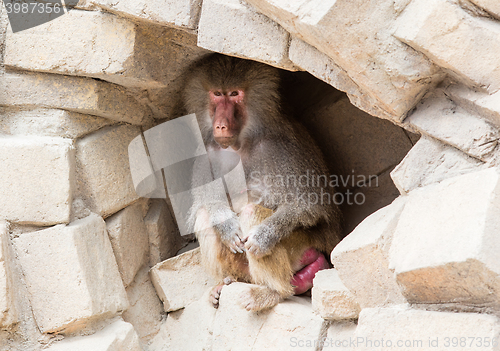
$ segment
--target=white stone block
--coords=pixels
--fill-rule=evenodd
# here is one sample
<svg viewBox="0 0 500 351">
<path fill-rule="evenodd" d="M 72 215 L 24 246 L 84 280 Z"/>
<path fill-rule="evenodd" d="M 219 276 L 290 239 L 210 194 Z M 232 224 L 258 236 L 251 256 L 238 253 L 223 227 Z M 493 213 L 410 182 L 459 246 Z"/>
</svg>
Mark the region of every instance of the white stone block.
<svg viewBox="0 0 500 351">
<path fill-rule="evenodd" d="M 99 318 L 108 318 L 128 308 L 128 302 L 125 290 L 121 280 L 106 230 L 105 224 L 101 217 L 93 214 L 87 218 L 73 222 L 69 225 L 60 225 L 47 229 L 21 235 L 13 242 L 24 275 L 34 316 L 40 330 L 45 333 L 59 332 L 66 329 L 71 330 L 80 328 L 90 321 Z"/>
<path fill-rule="evenodd" d="M 396 277 L 393 270 L 389 268 L 387 254 L 393 233 L 406 201 L 405 197 L 400 197 L 391 204 L 379 210 L 368 217 L 362 222 L 333 249 L 331 256 L 331 260 L 345 286 L 355 295 L 357 301 L 362 308 L 405 303 L 405 300 L 396 281 Z"/>
<path fill-rule="evenodd" d="M 14 33 L 9 29 L 7 33 L 5 56 L 5 65 L 11 68 L 71 75 L 93 77 L 131 88 L 155 88 L 164 87 L 169 81 L 169 68 L 171 56 L 170 50 L 178 49 L 155 34 L 155 29 L 144 26 L 139 26 L 128 20 L 103 12 L 72 10 L 65 15 L 38 26 Z"/>
<path fill-rule="evenodd" d="M 300 345 L 308 343 L 319 343 L 324 320 L 313 312 L 309 298 L 295 296 L 283 301 L 270 310 L 257 313 L 247 311 L 238 304 L 239 295 L 247 289 L 249 285 L 242 283 L 234 283 L 223 288 L 214 324 L 213 337 L 213 350 L 271 350 L 276 351 L 281 350 L 306 349 L 308 348 L 296 348 Z"/>
<path fill-rule="evenodd" d="M 389 308 L 368 308 L 362 310 L 355 334 L 355 350 L 438 350 L 497 350 L 500 333 L 500 324 L 498 318 L 491 315 L 468 313 L 437 312 L 420 310 L 412 310 L 403 305 Z"/>
<path fill-rule="evenodd" d="M 132 325 L 120 319 L 92 335 L 86 336 L 78 336 L 67 338 L 53 344 L 45 350 L 49 351 L 119 351 L 123 350 L 130 351 L 143 351 L 142 347 L 140 346 L 139 339 Z"/>
<path fill-rule="evenodd" d="M 288 58 L 289 35 L 282 27 L 265 16 L 258 13 L 244 2 L 240 0 L 204 0 L 202 9 L 198 32 L 198 45 L 203 48 L 233 56 L 237 56 L 251 59 L 266 63 L 274 66 L 293 70 L 297 69 Z"/>
<path fill-rule="evenodd" d="M 152 280 L 158 294 L 164 305 L 164 310 L 168 312 L 178 310 L 199 299 L 204 293 L 208 289 L 216 284 L 210 276 L 208 276 L 201 264 L 201 256 L 199 248 L 184 253 L 180 255 L 166 260 L 153 267 L 150 272 Z"/>
<path fill-rule="evenodd" d="M 462 85 L 451 85 L 445 90 L 457 104 L 467 110 L 483 117 L 493 124 L 498 128 L 500 128 L 500 92 L 495 93 L 490 95 L 486 93 L 479 92 Z"/>
<path fill-rule="evenodd" d="M 133 281 L 126 289 L 130 306 L 123 314 L 123 319 L 133 325 L 142 342 L 146 344 L 157 334 L 160 329 L 162 319 L 163 307 L 161 302 L 157 295 L 149 276 L 149 267 L 143 267 L 138 273 Z"/>
<path fill-rule="evenodd" d="M 392 36 L 394 21 L 405 6 L 401 2 L 395 3 L 391 0 L 378 1 L 350 0 L 323 1 L 307 0 L 295 1 L 275 0 L 247 0 L 250 4 L 255 6 L 260 12 L 277 22 L 293 35 L 313 46 L 328 56 L 350 76 L 360 90 L 360 98 L 366 101 L 357 101 L 357 106 L 376 116 L 400 121 L 406 112 L 411 109 L 427 90 L 443 78 L 440 70 L 423 55 L 400 42 Z"/>
<path fill-rule="evenodd" d="M 78 192 L 90 210 L 106 217 L 120 210 L 138 199 L 134 189 L 130 170 L 128 154 L 128 146 L 132 140 L 140 134 L 140 128 L 127 125 L 106 127 L 77 141 L 76 146 L 77 170 L 77 182 Z"/>
<path fill-rule="evenodd" d="M 149 351 L 189 350 L 217 350 L 212 347 L 213 337 L 214 321 L 217 309 L 209 302 L 208 291 L 206 291 L 200 299 L 189 304 L 183 309 L 169 313 L 167 319 L 163 324 L 160 331 L 151 342 L 148 346 Z"/>
<path fill-rule="evenodd" d="M 326 338 L 323 345 L 323 350 L 336 349 L 334 348 L 352 351 L 355 351 L 351 348 L 357 326 L 357 325 L 354 321 L 337 321 L 332 323 L 328 329 Z"/>
<path fill-rule="evenodd" d="M 133 280 L 140 268 L 146 263 L 149 256 L 149 239 L 147 229 L 143 219 L 143 211 L 144 201 L 140 200 L 106 219 L 106 226 L 116 260 L 124 285 L 128 286 Z"/>
<path fill-rule="evenodd" d="M 442 180 L 475 171 L 476 171 L 485 165 L 480 161 L 469 156 L 453 147 L 444 144 L 430 137 L 422 136 L 419 140 L 404 158 L 399 165 L 394 168 L 390 175 L 401 194 L 405 194 L 417 188 L 442 181 Z"/>
<path fill-rule="evenodd" d="M 0 133 L 12 135 L 35 135 L 61 137 L 73 139 L 79 138 L 105 126 L 115 123 L 111 120 L 59 109 L 45 109 L 41 108 L 35 109 L 29 109 L 8 108 L 0 107 L 0 114 L 2 118 L 0 121 Z"/>
<path fill-rule="evenodd" d="M 471 0 L 471 2 L 487 11 L 488 13 L 492 15 L 498 19 L 500 18 L 500 4 L 498 1 L 494 0 Z"/>
<path fill-rule="evenodd" d="M 196 29 L 198 24 L 199 17 L 201 9 L 201 0 L 191 0 L 187 1 L 177 0 L 151 0 L 147 1 L 143 0 L 91 0 L 91 3 L 109 11 L 125 17 L 131 17 L 135 19 L 157 24 L 171 26 L 175 26 L 186 29 Z"/>
<path fill-rule="evenodd" d="M 19 321 L 18 313 L 15 298 L 15 289 L 11 275 L 13 274 L 12 267 L 14 256 L 11 251 L 10 240 L 8 230 L 8 226 L 6 222 L 0 221 L 0 328 L 6 328 Z"/>
<path fill-rule="evenodd" d="M 65 76 L 57 74 L 29 73 L 16 73 L 10 72 L 0 76 L 0 85 L 3 89 L 0 95 L 0 105 L 23 107 L 39 106 L 41 107 L 63 109 L 129 123 L 134 124 L 144 124 L 150 117 L 150 112 L 147 106 L 140 105 L 125 89 L 110 83 L 88 78 Z"/>
<path fill-rule="evenodd" d="M 361 309 L 355 297 L 343 283 L 339 277 L 336 269 L 328 269 L 317 272 L 314 278 L 312 292 L 312 309 L 324 319 L 331 320 L 357 319 Z"/>
<path fill-rule="evenodd" d="M 71 205 L 74 187 L 75 153 L 72 141 L 68 139 L 47 137 L 23 136 L 0 136 L 0 162 L 2 170 L 0 174 L 0 186 L 3 190 L 0 199 L 0 218 L 19 223 L 39 225 L 43 226 L 69 222 Z"/>
<path fill-rule="evenodd" d="M 404 121 L 408 123 L 420 133 L 428 135 L 454 147 L 477 159 L 487 162 L 491 160 L 497 145 L 497 142 L 500 138 L 500 132 L 490 124 L 477 116 L 471 114 L 456 105 L 441 91 L 437 91 L 434 95 L 427 98 L 418 104 L 415 111 Z"/>
<path fill-rule="evenodd" d="M 500 172 L 495 167 L 449 179 L 411 192 L 395 230 L 389 254 L 390 268 L 394 270 L 403 293 L 410 303 L 449 303 L 473 305 L 498 305 L 500 301 L 500 257 L 497 253 L 500 249 L 500 219 L 498 215 L 500 207 Z"/>
<path fill-rule="evenodd" d="M 497 54 L 500 50 L 500 24 L 471 16 L 466 11 L 450 0 L 420 0 L 411 2 L 397 21 L 395 36 L 416 50 L 423 53 L 436 64 L 452 71 L 467 83 L 487 89 L 490 94 L 500 90 L 500 65 Z M 481 63 L 477 64 L 479 57 Z"/>
<path fill-rule="evenodd" d="M 149 210 L 144 220 L 149 237 L 149 265 L 153 266 L 173 256 L 182 248 L 184 241 L 180 234 L 180 233 L 175 221 L 170 212 L 166 202 L 162 199 L 153 199 Z"/>
<path fill-rule="evenodd" d="M 292 62 L 301 68 L 307 71 L 319 79 L 331 85 L 337 89 L 346 92 L 352 104 L 364 111 L 374 115 L 385 114 L 377 105 L 377 101 L 370 96 L 363 93 L 358 86 L 341 67 L 340 67 L 328 56 L 314 47 L 296 37 L 292 37 L 289 49 L 289 57 Z"/>
</svg>

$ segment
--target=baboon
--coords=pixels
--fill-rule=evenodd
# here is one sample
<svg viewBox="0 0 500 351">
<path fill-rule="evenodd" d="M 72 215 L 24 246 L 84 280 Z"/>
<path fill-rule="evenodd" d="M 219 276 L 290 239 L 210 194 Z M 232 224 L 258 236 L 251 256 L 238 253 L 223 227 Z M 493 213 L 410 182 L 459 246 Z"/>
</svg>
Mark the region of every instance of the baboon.
<svg viewBox="0 0 500 351">
<path fill-rule="evenodd" d="M 212 173 L 211 177 L 197 168 L 206 166 L 194 164 L 192 184 L 194 191 L 190 222 L 199 242 L 203 262 L 210 272 L 220 283 L 212 292 L 211 297 L 214 308 L 218 306 L 219 295 L 223 285 L 235 281 L 253 283 L 240 298 L 240 304 L 248 310 L 257 311 L 273 307 L 282 299 L 307 291 L 312 285 L 312 279 L 317 271 L 329 267 L 323 253 L 329 254 L 340 238 L 340 212 L 333 203 L 333 189 L 311 182 L 311 176 L 327 175 L 327 168 L 319 150 L 304 128 L 281 113 L 279 86 L 280 77 L 277 69 L 252 61 L 215 54 L 202 60 L 189 71 L 183 95 L 186 112 L 195 113 L 208 154 Z M 206 184 L 230 171 L 229 160 L 236 155 L 241 162 L 246 183 L 241 192 L 248 196 L 248 203 L 239 213 L 229 205 L 225 194 L 218 197 L 195 189 L 202 184 Z"/>
</svg>

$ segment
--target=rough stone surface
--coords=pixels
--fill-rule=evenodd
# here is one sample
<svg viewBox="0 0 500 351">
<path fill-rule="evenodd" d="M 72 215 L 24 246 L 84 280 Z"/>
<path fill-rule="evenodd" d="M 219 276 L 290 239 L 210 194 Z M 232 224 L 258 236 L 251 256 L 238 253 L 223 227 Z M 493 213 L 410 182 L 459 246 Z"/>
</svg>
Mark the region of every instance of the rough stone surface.
<svg viewBox="0 0 500 351">
<path fill-rule="evenodd" d="M 85 114 L 93 115 L 133 124 L 145 124 L 151 114 L 147 107 L 140 104 L 122 88 L 109 83 L 89 78 L 73 77 L 55 74 L 27 73 L 22 74 L 10 72 L 0 76 L 0 85 L 3 89 L 0 95 L 0 105 L 6 105 L 22 107 L 38 106 L 48 108 L 55 108 L 68 110 Z"/>
<path fill-rule="evenodd" d="M 147 215 L 144 220 L 149 237 L 149 265 L 153 266 L 173 256 L 182 248 L 184 241 L 180 234 L 177 226 L 164 199 L 153 199 Z"/>
<path fill-rule="evenodd" d="M 357 319 L 360 311 L 361 310 L 354 295 L 347 289 L 340 279 L 336 270 L 337 269 L 328 269 L 317 272 L 313 281 L 312 296 L 312 304 L 313 310 L 319 314 L 323 319 L 332 320 Z"/>
<path fill-rule="evenodd" d="M 0 221 L 0 328 L 6 328 L 15 323 L 19 320 L 16 306 L 12 276 L 13 273 L 11 265 L 11 260 L 14 258 L 11 251 L 10 242 L 8 231 L 8 227 L 6 222 Z"/>
<path fill-rule="evenodd" d="M 35 27 L 15 33 L 8 31 L 6 41 L 5 66 L 12 68 L 97 78 L 128 87 L 147 88 L 157 88 L 165 86 L 171 73 L 167 67 L 172 64 L 172 50 L 179 50 L 177 46 L 168 45 L 164 38 L 155 35 L 155 30 L 145 26 L 138 26 L 127 20 L 113 15 L 100 12 L 73 10 L 58 19 Z"/>
<path fill-rule="evenodd" d="M 217 310 L 211 304 L 208 297 L 209 291 L 206 291 L 200 299 L 189 304 L 183 309 L 169 313 L 167 319 L 163 324 L 160 331 L 155 337 L 149 345 L 149 351 L 191 350 L 200 350 L 204 351 L 217 350 L 212 348 L 214 321 Z"/>
<path fill-rule="evenodd" d="M 5 108 L 0 107 L 0 114 L 2 118 L 0 121 L 0 133 L 14 135 L 33 135 L 52 136 L 76 139 L 115 122 L 111 120 L 64 110 L 52 109 L 31 109 Z"/>
<path fill-rule="evenodd" d="M 492 93 L 500 90 L 500 66 L 496 53 L 500 51 L 500 24 L 490 21 L 486 21 L 472 16 L 451 1 L 447 0 L 421 0 L 412 2 L 405 10 L 398 20 L 396 26 L 395 36 L 416 50 L 423 53 L 438 65 L 451 71 L 466 83 L 482 87 Z M 477 64 L 479 56 L 482 64 Z"/>
<path fill-rule="evenodd" d="M 198 45 L 206 49 L 230 55 L 253 59 L 275 66 L 293 70 L 297 69 L 288 58 L 289 34 L 278 24 L 261 14 L 241 0 L 231 0 L 227 1 L 215 0 L 204 0 L 202 9 L 198 33 Z"/>
<path fill-rule="evenodd" d="M 362 308 L 404 303 L 406 302 L 397 283 L 394 271 L 390 269 L 387 254 L 391 241 L 393 232 L 395 228 L 402 210 L 405 206 L 405 198 L 400 197 L 390 205 L 383 208 L 371 215 L 358 225 L 355 230 L 341 241 L 332 251 L 331 260 L 345 286 L 355 295 L 357 301 Z"/>
<path fill-rule="evenodd" d="M 45 350 L 50 351 L 118 351 L 122 350 L 133 351 L 142 351 L 139 341 L 139 339 L 132 325 L 119 319 L 101 330 L 92 335 L 71 337 L 55 343 Z"/>
<path fill-rule="evenodd" d="M 431 85 L 443 78 L 438 68 L 431 63 L 420 53 L 403 44 L 392 36 L 392 26 L 396 18 L 406 5 L 408 1 L 379 1 L 349 0 L 320 2 L 309 0 L 292 2 L 276 0 L 247 0 L 261 12 L 280 24 L 290 33 L 322 51 L 347 73 L 358 86 L 363 95 L 369 96 L 368 101 L 359 103 L 359 107 L 376 116 L 400 121 L 406 112 L 411 109 Z M 376 108 L 371 108 L 373 99 L 377 100 Z"/>
<path fill-rule="evenodd" d="M 108 11 L 121 16 L 157 24 L 171 26 L 175 26 L 186 29 L 196 29 L 198 24 L 199 17 L 201 9 L 201 0 L 191 0 L 187 1 L 171 0 L 166 1 L 162 0 L 144 1 L 146 0 L 113 0 L 93 0 L 90 2 Z"/>
<path fill-rule="evenodd" d="M 47 229 L 20 235 L 14 242 L 16 251 L 26 282 L 35 319 L 40 330 L 45 333 L 57 332 L 67 329 L 78 329 L 93 319 L 110 317 L 128 308 L 128 300 L 117 267 L 110 243 L 107 235 L 104 221 L 98 216 L 93 214 L 87 218 L 73 222 L 69 225 L 60 225 Z"/>
<path fill-rule="evenodd" d="M 471 2 L 487 11 L 490 14 L 498 19 L 500 19 L 500 3 L 494 0 L 470 0 Z"/>
<path fill-rule="evenodd" d="M 213 337 L 213 350 L 273 350 L 287 350 L 294 349 L 302 343 L 311 342 L 318 339 L 323 328 L 324 320 L 313 312 L 309 298 L 294 296 L 280 303 L 271 310 L 255 313 L 247 311 L 238 304 L 238 296 L 249 286 L 243 283 L 234 283 L 223 288 L 214 324 Z"/>
<path fill-rule="evenodd" d="M 106 225 L 111 244 L 124 285 L 127 286 L 131 283 L 139 270 L 147 261 L 149 254 L 149 241 L 147 229 L 143 219 L 144 205 L 144 201 L 140 200 L 106 219 Z"/>
<path fill-rule="evenodd" d="M 395 270 L 404 295 L 412 303 L 456 303 L 468 305 L 497 305 L 500 301 L 500 265 L 498 253 L 500 245 L 497 233 L 500 227 L 499 213 L 500 207 L 500 176 L 497 168 L 491 168 L 482 171 L 471 173 L 443 181 L 412 192 L 409 197 L 395 230 L 389 254 L 390 268 Z"/>
<path fill-rule="evenodd" d="M 442 91 L 439 91 L 418 104 L 416 110 L 405 121 L 422 134 L 426 134 L 452 146 L 479 160 L 486 162 L 490 161 L 497 149 L 500 132 L 491 125 L 482 119 L 469 113 L 457 106 L 450 100 L 446 96 Z"/>
<path fill-rule="evenodd" d="M 453 147 L 444 144 L 432 138 L 424 136 L 417 143 L 409 152 L 397 167 L 392 171 L 390 175 L 401 194 L 405 194 L 415 189 L 450 178 L 477 170 L 484 166 L 482 162 L 469 156 Z"/>
<path fill-rule="evenodd" d="M 198 248 L 169 259 L 158 264 L 151 269 L 151 278 L 158 294 L 164 305 L 164 309 L 166 312 L 178 310 L 199 299 L 207 289 L 216 284 L 207 274 L 201 265 L 200 249 Z"/>
<path fill-rule="evenodd" d="M 296 37 L 292 37 L 289 49 L 289 56 L 291 61 L 298 66 L 307 71 L 319 79 L 331 85 L 337 89 L 346 92 L 352 104 L 367 112 L 371 113 L 374 115 L 384 114 L 385 113 L 377 108 L 377 101 L 367 94 L 363 94 L 358 86 L 341 67 L 340 67 L 328 56 L 314 47 Z"/>
<path fill-rule="evenodd" d="M 0 186 L 3 190 L 0 199 L 0 218 L 15 222 L 42 226 L 69 222 L 71 205 L 74 187 L 75 151 L 71 140 L 61 138 L 26 136 L 0 136 L 0 162 L 2 171 L 0 173 Z"/>
<path fill-rule="evenodd" d="M 86 205 L 90 210 L 106 217 L 120 210 L 138 199 L 133 186 L 128 157 L 128 145 L 134 138 L 140 134 L 140 129 L 134 126 L 122 125 L 106 127 L 77 141 L 76 145 L 77 169 L 77 185 L 79 197 L 83 198 Z"/>
<path fill-rule="evenodd" d="M 162 304 L 157 295 L 149 276 L 149 267 L 143 267 L 138 273 L 133 281 L 126 289 L 130 306 L 123 314 L 123 319 L 127 322 L 131 323 L 136 331 L 142 342 L 146 345 L 158 332 L 161 325 L 163 308 Z"/>
<path fill-rule="evenodd" d="M 500 323 L 496 316 L 471 313 L 459 313 L 412 310 L 403 305 L 389 308 L 368 308 L 362 310 L 354 338 L 358 341 L 355 345 L 355 350 L 391 350 L 395 349 L 404 350 L 463 350 L 467 349 L 476 350 L 496 350 L 498 346 L 493 344 L 492 340 L 498 340 L 500 336 Z"/>
<path fill-rule="evenodd" d="M 479 92 L 462 85 L 453 85 L 446 88 L 446 91 L 457 104 L 470 112 L 481 116 L 493 124 L 498 128 L 500 128 L 500 91 L 491 95 L 483 92 Z"/>
<path fill-rule="evenodd" d="M 352 346 L 352 341 L 355 335 L 357 324 L 352 321 L 337 321 L 332 323 L 328 329 L 326 338 L 323 345 L 323 350 L 335 349 L 335 348 L 348 350 L 351 351 L 350 346 Z"/>
</svg>

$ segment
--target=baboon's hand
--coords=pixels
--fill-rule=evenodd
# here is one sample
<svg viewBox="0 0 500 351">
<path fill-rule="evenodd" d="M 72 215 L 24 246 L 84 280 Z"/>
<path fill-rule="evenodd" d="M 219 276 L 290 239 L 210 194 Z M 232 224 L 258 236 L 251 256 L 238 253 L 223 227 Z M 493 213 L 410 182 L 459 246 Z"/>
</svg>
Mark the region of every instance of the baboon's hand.
<svg viewBox="0 0 500 351">
<path fill-rule="evenodd" d="M 248 238 L 245 239 L 245 248 L 247 252 L 253 255 L 257 258 L 263 257 L 269 254 L 274 247 L 278 240 L 277 234 L 274 228 L 270 226 L 264 224 L 260 224 L 250 229 L 249 233 Z"/>
<path fill-rule="evenodd" d="M 238 220 L 233 218 L 215 226 L 216 230 L 219 232 L 220 238 L 223 244 L 227 246 L 233 253 L 243 253 L 245 249 L 244 243 L 242 239 L 243 236 Z"/>
</svg>

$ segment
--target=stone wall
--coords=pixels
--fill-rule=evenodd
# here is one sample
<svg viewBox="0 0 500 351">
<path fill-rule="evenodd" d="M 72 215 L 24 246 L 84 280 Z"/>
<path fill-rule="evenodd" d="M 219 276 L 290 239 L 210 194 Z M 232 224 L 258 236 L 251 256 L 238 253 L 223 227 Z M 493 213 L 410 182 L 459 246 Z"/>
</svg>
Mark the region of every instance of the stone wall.
<svg viewBox="0 0 500 351">
<path fill-rule="evenodd" d="M 499 171 L 500 81 L 500 8 L 494 0 L 339 0 L 335 1 L 233 0 L 178 1 L 87 0 L 53 21 L 15 34 L 9 26 L 5 6 L 0 6 L 0 317 L 0 350 L 245 350 L 412 349 L 499 350 L 500 329 L 500 238 L 500 175 Z M 201 268 L 197 249 L 170 259 L 187 241 L 179 235 L 168 200 L 139 198 L 135 193 L 128 163 L 128 145 L 138 134 L 166 120 L 180 116 L 179 97 L 183 73 L 192 62 L 212 51 L 255 60 L 283 69 L 285 100 L 321 146 L 332 173 L 377 179 L 376 185 L 346 183 L 339 191 L 363 194 L 363 203 L 342 206 L 347 237 L 331 252 L 334 268 L 317 274 L 311 297 L 295 296 L 270 311 L 251 315 L 234 302 L 243 287 L 240 283 L 224 287 L 218 311 L 208 304 L 206 288 L 214 283 Z"/>
</svg>

